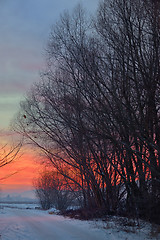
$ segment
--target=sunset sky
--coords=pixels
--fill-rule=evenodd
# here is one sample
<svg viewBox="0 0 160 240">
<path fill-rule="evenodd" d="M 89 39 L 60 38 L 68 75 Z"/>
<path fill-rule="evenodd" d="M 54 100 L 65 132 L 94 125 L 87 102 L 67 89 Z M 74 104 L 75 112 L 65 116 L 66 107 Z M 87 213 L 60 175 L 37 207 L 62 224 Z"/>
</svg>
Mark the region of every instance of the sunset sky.
<svg viewBox="0 0 160 240">
<path fill-rule="evenodd" d="M 85 8 L 93 15 L 98 3 L 98 0 L 29 0 L 0 0 L 0 87 L 0 130 L 1 144 L 7 141 L 6 139 L 10 141 L 10 132 L 9 127 L 11 121 L 18 110 L 20 101 L 24 98 L 25 94 L 29 90 L 33 83 L 39 80 L 39 74 L 44 66 L 44 59 L 45 48 L 49 35 L 51 26 L 58 20 L 59 16 L 65 9 L 72 10 L 78 3 L 82 3 Z M 17 162 L 0 169 L 0 179 L 13 173 L 18 172 L 5 180 L 0 180 L 0 188 L 4 191 L 24 191 L 32 188 L 32 180 L 39 171 L 40 167 L 35 159 L 37 160 L 37 156 L 34 156 L 28 149 Z M 14 136 L 12 136 L 12 141 L 14 141 Z"/>
</svg>

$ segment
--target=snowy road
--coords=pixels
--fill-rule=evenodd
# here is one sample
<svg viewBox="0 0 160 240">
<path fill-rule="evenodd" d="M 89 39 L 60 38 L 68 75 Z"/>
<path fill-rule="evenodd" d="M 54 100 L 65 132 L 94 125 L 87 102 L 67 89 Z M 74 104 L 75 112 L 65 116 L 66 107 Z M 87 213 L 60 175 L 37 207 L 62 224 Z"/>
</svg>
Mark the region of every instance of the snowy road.
<svg viewBox="0 0 160 240">
<path fill-rule="evenodd" d="M 120 225 L 115 221 L 109 218 L 107 222 L 99 221 L 83 221 L 66 218 L 62 216 L 52 215 L 48 213 L 48 211 L 35 210 L 32 205 L 32 209 L 26 209 L 26 207 L 21 209 L 8 207 L 4 207 L 0 211 L 0 240 L 139 240 L 160 239 L 160 235 L 154 236 L 150 236 L 151 231 L 151 227 L 147 222 L 140 228 L 133 227 L 125 228 Z"/>
<path fill-rule="evenodd" d="M 6 212 L 4 208 L 0 215 L 0 236 L 1 234 L 0 240 L 28 240 L 26 239 L 33 240 L 73 240 L 100 240 L 106 239 L 106 234 L 104 230 L 96 228 L 93 224 L 83 221 L 73 220 L 59 216 L 55 215 L 51 215 L 46 212 L 36 210 L 16 209 L 7 209 Z"/>
</svg>

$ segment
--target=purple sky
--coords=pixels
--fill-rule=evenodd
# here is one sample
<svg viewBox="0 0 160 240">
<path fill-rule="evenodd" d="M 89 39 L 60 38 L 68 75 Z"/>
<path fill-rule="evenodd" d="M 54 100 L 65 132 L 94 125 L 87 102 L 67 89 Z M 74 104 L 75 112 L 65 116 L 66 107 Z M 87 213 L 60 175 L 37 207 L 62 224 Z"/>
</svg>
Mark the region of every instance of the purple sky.
<svg viewBox="0 0 160 240">
<path fill-rule="evenodd" d="M 47 42 L 51 27 L 58 19 L 60 14 L 66 9 L 70 10 L 74 8 L 77 3 L 82 3 L 85 8 L 91 13 L 94 13 L 99 1 L 97 0 L 0 0 L 0 120 L 0 130 L 7 130 L 8 127 L 11 120 L 18 110 L 20 100 L 22 100 L 26 92 L 30 88 L 32 84 L 39 79 L 39 73 L 44 65 L 44 49 Z"/>
</svg>

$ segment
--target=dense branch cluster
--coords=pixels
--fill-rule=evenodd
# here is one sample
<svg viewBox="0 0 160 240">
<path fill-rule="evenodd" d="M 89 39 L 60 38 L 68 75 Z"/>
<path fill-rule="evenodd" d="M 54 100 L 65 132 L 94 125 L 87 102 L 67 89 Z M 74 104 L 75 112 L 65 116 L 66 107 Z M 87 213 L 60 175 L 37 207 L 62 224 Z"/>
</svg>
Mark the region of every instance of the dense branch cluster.
<svg viewBox="0 0 160 240">
<path fill-rule="evenodd" d="M 85 207 L 105 209 L 109 212 L 118 212 L 122 207 L 122 202 L 125 209 L 139 216 L 156 216 L 154 211 L 159 211 L 160 201 L 160 60 L 160 6 L 158 1 L 122 0 L 105 0 L 99 4 L 96 17 L 90 20 L 80 6 L 73 10 L 73 15 L 66 12 L 62 15 L 59 21 L 52 29 L 47 49 L 47 69 L 43 72 L 41 82 L 34 86 L 25 101 L 21 103 L 21 110 L 15 124 L 18 131 L 42 151 L 46 154 L 56 170 L 68 180 L 72 189 L 72 183 L 83 195 L 83 203 Z"/>
</svg>

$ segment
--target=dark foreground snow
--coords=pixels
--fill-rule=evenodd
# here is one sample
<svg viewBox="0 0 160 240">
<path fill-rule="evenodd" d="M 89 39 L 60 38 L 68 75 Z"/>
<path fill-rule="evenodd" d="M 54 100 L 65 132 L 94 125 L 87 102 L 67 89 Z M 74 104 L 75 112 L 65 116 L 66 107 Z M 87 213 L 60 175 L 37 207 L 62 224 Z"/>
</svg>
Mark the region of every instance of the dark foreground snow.
<svg viewBox="0 0 160 240">
<path fill-rule="evenodd" d="M 0 210 L 0 240 L 135 240 L 160 239 L 151 235 L 150 225 L 146 224 L 143 228 L 127 229 L 122 229 L 118 228 L 113 220 L 109 222 L 97 221 L 85 221 L 75 220 L 52 214 L 50 214 L 46 211 L 37 210 L 33 209 L 11 208 L 5 207 Z"/>
</svg>

